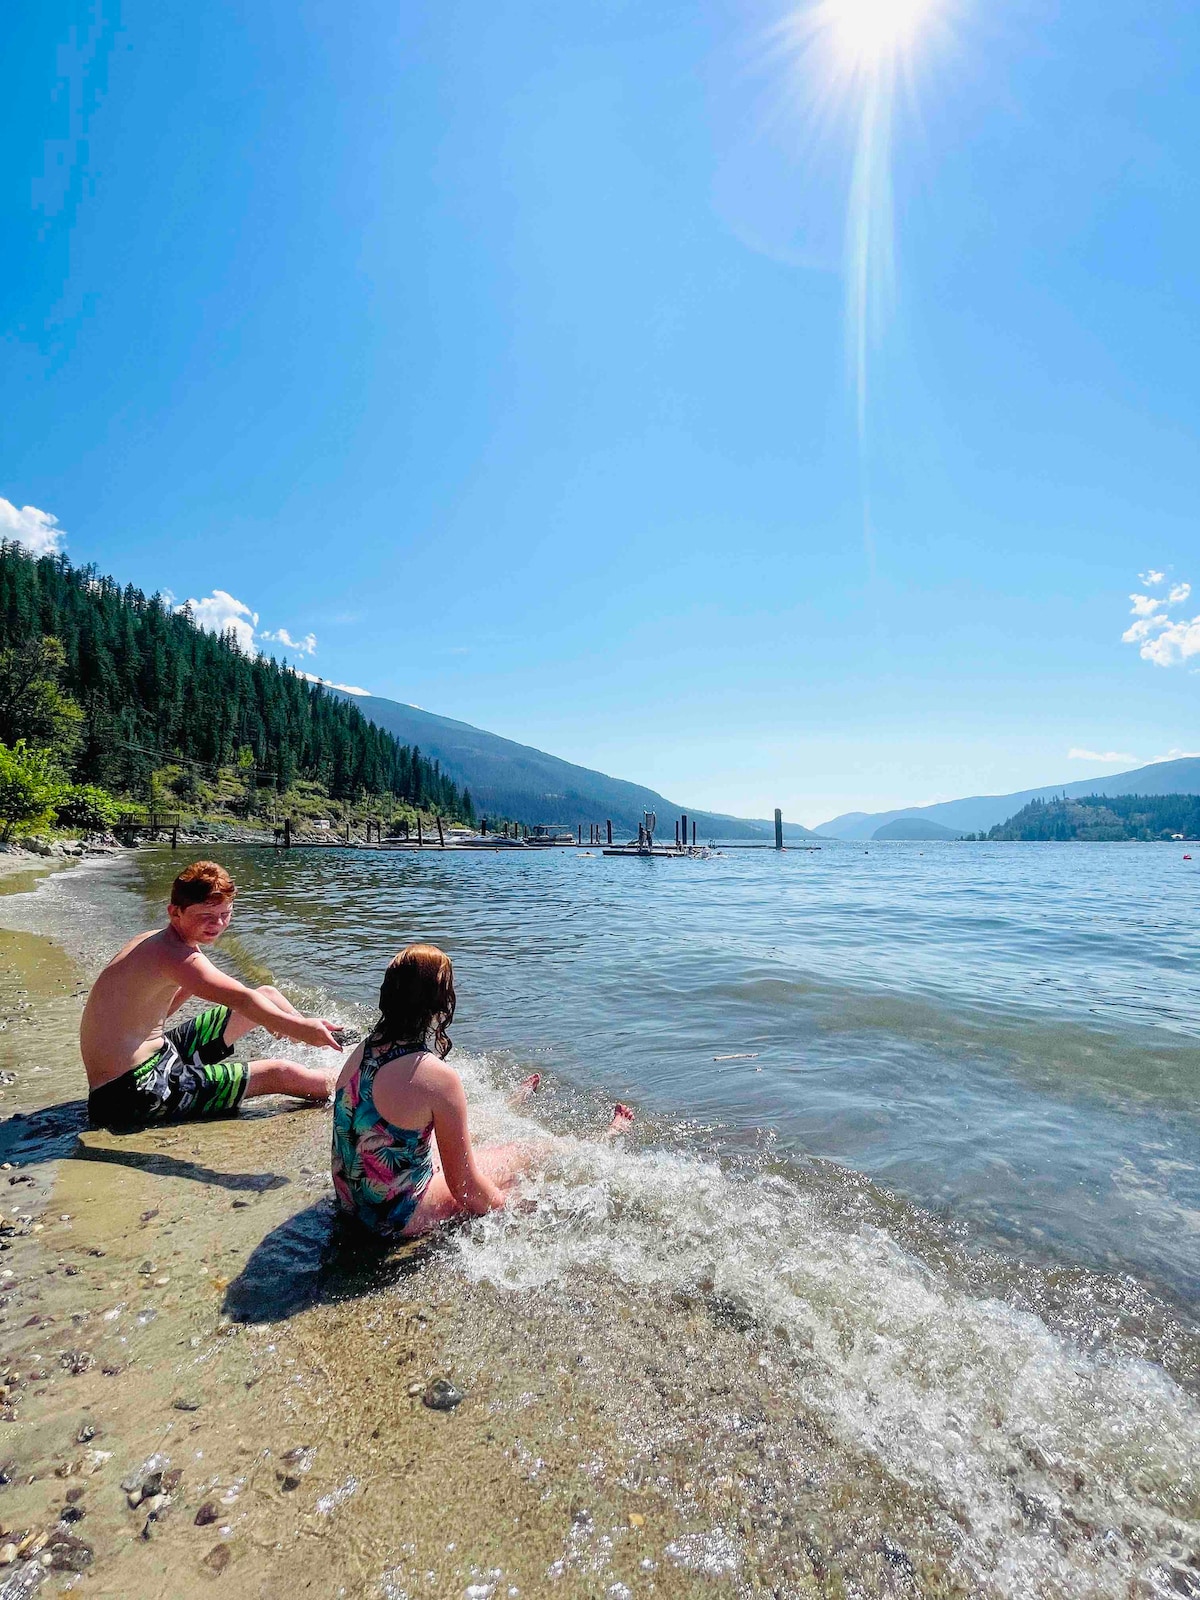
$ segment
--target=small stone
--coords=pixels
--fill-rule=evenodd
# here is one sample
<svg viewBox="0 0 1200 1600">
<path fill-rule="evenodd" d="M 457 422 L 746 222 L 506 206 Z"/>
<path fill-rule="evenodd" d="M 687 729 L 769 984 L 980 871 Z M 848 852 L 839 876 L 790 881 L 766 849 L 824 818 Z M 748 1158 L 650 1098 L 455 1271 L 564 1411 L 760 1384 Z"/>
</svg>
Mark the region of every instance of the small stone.
<svg viewBox="0 0 1200 1600">
<path fill-rule="evenodd" d="M 215 1575 L 222 1574 L 230 1562 L 231 1556 L 230 1547 L 225 1544 L 218 1544 L 203 1558 L 201 1565 Z"/>
<path fill-rule="evenodd" d="M 7 1486 L 19 1472 L 18 1464 L 15 1459 L 9 1458 L 0 1463 L 0 1486 Z"/>
<path fill-rule="evenodd" d="M 165 1274 L 153 1278 L 154 1286 L 159 1287 L 163 1287 L 169 1284 L 170 1280 L 170 1276 Z"/>
<path fill-rule="evenodd" d="M 62 1358 L 62 1365 L 68 1369 L 73 1375 L 80 1375 L 91 1369 L 94 1364 L 94 1356 L 89 1352 L 82 1349 L 65 1352 Z"/>
<path fill-rule="evenodd" d="M 79 1461 L 66 1461 L 58 1464 L 54 1470 L 57 1478 L 64 1479 L 76 1475 L 83 1464 Z"/>
<path fill-rule="evenodd" d="M 157 1264 L 150 1260 L 146 1260 L 138 1268 L 139 1273 L 145 1275 L 153 1275 L 157 1270 Z"/>
<path fill-rule="evenodd" d="M 163 1491 L 163 1470 L 155 1470 L 145 1476 L 141 1485 L 141 1491 L 143 1498 L 149 1498 Z"/>
<path fill-rule="evenodd" d="M 78 1276 L 81 1270 L 77 1265 L 69 1264 L 63 1269 L 66 1276 Z"/>
<path fill-rule="evenodd" d="M 53 1536 L 42 1558 L 43 1564 L 48 1564 L 54 1571 L 82 1573 L 93 1561 L 94 1553 L 91 1547 L 76 1536 L 66 1530 Z"/>
<path fill-rule="evenodd" d="M 636 1528 L 641 1528 L 645 1526 L 645 1516 L 637 1512 L 629 1514 L 628 1520 L 631 1527 Z"/>
<path fill-rule="evenodd" d="M 17 1559 L 17 1545 L 11 1541 L 0 1545 L 0 1567 L 10 1565 Z"/>
<path fill-rule="evenodd" d="M 190 1412 L 198 1410 L 203 1402 L 197 1397 L 178 1397 L 173 1402 L 173 1408 L 180 1411 L 186 1412 Z"/>
<path fill-rule="evenodd" d="M 96 1430 L 94 1425 L 90 1423 L 84 1423 L 77 1432 L 76 1438 L 76 1442 L 80 1444 L 85 1444 L 91 1441 L 96 1435 Z"/>
<path fill-rule="evenodd" d="M 73 1506 L 82 1499 L 86 1491 L 83 1486 L 74 1486 L 66 1491 L 65 1498 L 69 1506 Z"/>
<path fill-rule="evenodd" d="M 291 1492 L 298 1488 L 302 1480 L 294 1475 L 290 1474 L 283 1477 L 281 1483 L 281 1487 L 284 1492 Z"/>
<path fill-rule="evenodd" d="M 172 1468 L 161 1473 L 161 1491 L 168 1495 L 172 1495 L 178 1490 L 183 1478 L 183 1468 Z"/>
<path fill-rule="evenodd" d="M 198 1527 L 208 1526 L 219 1520 L 220 1514 L 219 1508 L 212 1501 L 204 1503 L 198 1510 L 194 1519 L 194 1525 Z"/>
<path fill-rule="evenodd" d="M 86 1514 L 85 1509 L 75 1504 L 67 1504 L 60 1515 L 60 1523 L 71 1525 L 77 1523 L 83 1519 Z"/>
<path fill-rule="evenodd" d="M 249 1207 L 250 1202 L 244 1199 L 234 1199 L 231 1204 L 231 1209 L 245 1209 Z"/>
<path fill-rule="evenodd" d="M 127 1502 L 130 1509 L 136 1509 L 141 1505 L 143 1497 L 140 1487 L 133 1489 L 127 1493 Z"/>
<path fill-rule="evenodd" d="M 423 1403 L 427 1408 L 439 1411 L 450 1411 L 457 1407 L 465 1398 L 465 1394 L 444 1378 L 437 1378 L 430 1383 L 423 1394 Z"/>
<path fill-rule="evenodd" d="M 412 1382 L 408 1387 L 407 1393 L 411 1397 L 416 1397 L 422 1394 L 424 1386 L 421 1382 Z"/>
<path fill-rule="evenodd" d="M 153 1208 L 142 1213 L 140 1219 L 143 1224 L 147 1223 L 155 1218 L 159 1215 L 159 1208 Z"/>
<path fill-rule="evenodd" d="M 102 1367 L 102 1374 L 108 1377 L 114 1377 L 120 1374 L 122 1370 L 121 1366 L 117 1364 L 107 1364 Z"/>
<path fill-rule="evenodd" d="M 88 1250 L 88 1255 L 95 1258 L 100 1258 L 106 1256 L 106 1251 L 101 1248 L 93 1247 Z"/>
<path fill-rule="evenodd" d="M 23 1558 L 28 1558 L 38 1553 L 47 1542 L 47 1534 L 40 1530 L 35 1530 L 26 1535 L 17 1546 L 17 1556 Z"/>
<path fill-rule="evenodd" d="M 169 1497 L 161 1493 L 143 1498 L 140 1509 L 147 1511 L 151 1515 L 159 1511 L 161 1507 L 168 1503 Z"/>
</svg>

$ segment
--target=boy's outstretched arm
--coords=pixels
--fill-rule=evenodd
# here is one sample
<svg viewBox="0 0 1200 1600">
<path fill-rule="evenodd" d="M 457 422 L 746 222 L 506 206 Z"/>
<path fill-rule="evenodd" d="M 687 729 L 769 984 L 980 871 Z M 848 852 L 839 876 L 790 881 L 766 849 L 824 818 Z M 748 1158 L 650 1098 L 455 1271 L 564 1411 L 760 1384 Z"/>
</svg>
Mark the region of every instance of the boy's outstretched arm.
<svg viewBox="0 0 1200 1600">
<path fill-rule="evenodd" d="M 181 989 L 199 998 L 224 1005 L 269 1031 L 312 1046 L 341 1049 L 329 1023 L 321 1019 L 304 1017 L 280 1007 L 257 990 L 250 988 L 223 972 L 196 950 L 184 959 L 180 967 Z"/>
</svg>

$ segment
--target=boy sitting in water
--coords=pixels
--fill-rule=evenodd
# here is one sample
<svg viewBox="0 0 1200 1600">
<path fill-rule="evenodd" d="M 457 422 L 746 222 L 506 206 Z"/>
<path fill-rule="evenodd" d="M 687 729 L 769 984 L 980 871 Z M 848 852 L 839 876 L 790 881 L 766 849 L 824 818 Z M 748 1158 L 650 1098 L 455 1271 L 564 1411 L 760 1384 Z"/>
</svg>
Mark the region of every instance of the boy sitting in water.
<svg viewBox="0 0 1200 1600">
<path fill-rule="evenodd" d="M 168 909 L 168 926 L 133 938 L 105 967 L 92 988 L 81 1019 L 80 1046 L 89 1084 L 90 1125 L 130 1131 L 154 1122 L 223 1116 L 235 1112 L 245 1096 L 280 1093 L 323 1103 L 331 1096 L 337 1070 L 310 1068 L 281 1059 L 231 1061 L 234 1043 L 256 1026 L 308 1045 L 338 1050 L 342 1047 L 330 1022 L 300 1015 L 274 987 L 248 988 L 213 965 L 201 951 L 220 937 L 230 923 L 236 885 L 217 862 L 199 861 L 190 865 L 174 879 Z M 213 1003 L 208 1009 L 168 1030 L 164 1022 L 191 995 Z"/>
</svg>

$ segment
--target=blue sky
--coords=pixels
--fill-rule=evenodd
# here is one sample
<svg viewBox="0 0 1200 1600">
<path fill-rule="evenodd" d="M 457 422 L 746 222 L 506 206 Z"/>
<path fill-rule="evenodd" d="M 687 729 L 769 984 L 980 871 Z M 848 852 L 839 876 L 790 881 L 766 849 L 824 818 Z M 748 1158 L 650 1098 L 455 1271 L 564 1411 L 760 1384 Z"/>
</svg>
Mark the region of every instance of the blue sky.
<svg viewBox="0 0 1200 1600">
<path fill-rule="evenodd" d="M 1200 562 L 1198 558 L 1200 10 L 1184 0 L 943 5 L 915 43 L 892 114 L 893 293 L 872 325 L 864 427 L 848 357 L 845 228 L 858 105 L 818 47 L 801 61 L 778 46 L 785 8 L 746 0 L 436 3 L 47 4 L 6 8 L 2 154 L 0 526 L 141 585 L 210 603 L 308 670 L 457 717 L 652 786 L 687 804 L 817 823 L 834 814 L 1078 778 L 1199 747 Z"/>
</svg>

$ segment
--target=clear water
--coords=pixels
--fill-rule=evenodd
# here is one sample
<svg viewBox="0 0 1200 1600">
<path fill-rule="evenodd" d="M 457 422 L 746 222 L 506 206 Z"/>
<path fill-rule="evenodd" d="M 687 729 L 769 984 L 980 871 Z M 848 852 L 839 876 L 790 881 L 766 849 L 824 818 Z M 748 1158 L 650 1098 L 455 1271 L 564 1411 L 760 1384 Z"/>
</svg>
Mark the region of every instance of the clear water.
<svg viewBox="0 0 1200 1600">
<path fill-rule="evenodd" d="M 220 849 L 240 885 L 231 958 L 335 1018 L 367 1024 L 383 965 L 405 941 L 432 938 L 453 954 L 460 991 L 455 1050 L 479 1138 L 553 1137 L 524 1205 L 456 1232 L 430 1270 L 454 1297 L 460 1367 L 481 1390 L 520 1362 L 585 1390 L 539 1433 L 522 1418 L 539 1381 L 528 1372 L 489 1404 L 518 1431 L 514 1458 L 535 1488 L 540 1460 L 569 1428 L 578 1483 L 656 1484 L 691 1529 L 655 1555 L 679 1593 L 768 1591 L 787 1596 L 1153 1597 L 1200 1593 L 1200 1116 L 1200 1001 L 1194 907 L 1200 879 L 1179 848 L 1152 846 L 829 846 L 818 852 L 732 852 L 711 860 L 624 860 L 571 852 L 481 855 Z M 252 1113 L 256 1165 L 306 1177 L 265 1197 L 279 1212 L 227 1289 L 225 1309 L 276 1345 L 324 1289 L 332 1252 L 325 1117 L 276 1117 Z M 390 1289 L 373 1298 L 328 1300 L 315 1361 L 301 1361 L 286 1404 L 353 1418 L 391 1378 L 382 1330 L 395 1323 Z M 36 896 L 49 927 L 93 926 L 100 945 L 160 904 L 178 859 L 146 850 L 117 869 L 52 879 Z M 572 1522 L 554 1559 L 517 1539 L 498 1564 L 544 1561 L 530 1592 L 619 1592 L 617 1524 Z M 357 1593 L 458 1593 L 415 1556 L 395 1565 L 396 1527 L 376 1513 L 327 1554 Z M 638 1126 L 625 1147 L 590 1139 L 615 1097 L 637 1107 Z M 530 1107 L 508 1108 L 504 1091 L 533 1064 L 547 1081 Z M 197 1130 L 197 1149 L 213 1151 L 246 1127 Z M 583 1417 L 604 1418 L 603 1472 L 593 1436 Z"/>
<path fill-rule="evenodd" d="M 235 925 L 241 946 L 285 982 L 370 1007 L 385 963 L 404 942 L 427 937 L 454 958 L 460 1002 L 455 1037 L 467 1050 L 501 1052 L 553 1071 L 573 1090 L 626 1099 L 661 1121 L 673 1147 L 828 1158 L 992 1238 L 1089 1266 L 1131 1272 L 1187 1304 L 1200 1301 L 1200 866 L 1183 861 L 1181 846 L 829 845 L 817 852 L 731 851 L 713 860 L 627 860 L 573 852 L 396 855 L 334 851 L 223 851 L 242 885 Z M 145 891 L 159 892 L 170 862 L 144 856 Z"/>
</svg>

